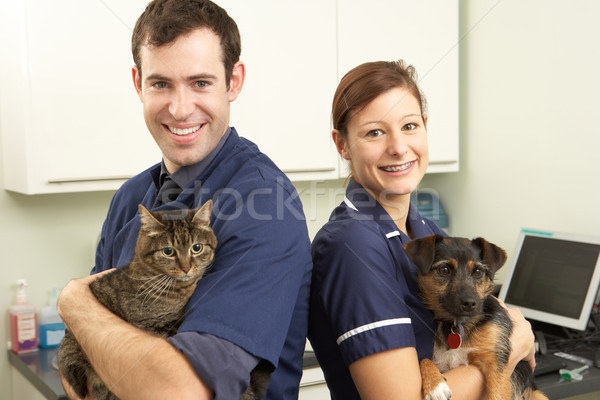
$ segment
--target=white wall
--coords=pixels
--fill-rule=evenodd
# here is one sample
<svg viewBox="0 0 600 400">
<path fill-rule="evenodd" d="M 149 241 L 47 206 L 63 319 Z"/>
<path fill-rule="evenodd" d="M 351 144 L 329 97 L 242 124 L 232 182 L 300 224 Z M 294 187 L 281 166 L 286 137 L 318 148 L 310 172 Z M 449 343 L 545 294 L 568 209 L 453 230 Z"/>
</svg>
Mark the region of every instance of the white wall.
<svg viewBox="0 0 600 400">
<path fill-rule="evenodd" d="M 461 165 L 459 173 L 427 176 L 422 185 L 436 188 L 451 219 L 451 234 L 470 237 L 483 235 L 512 253 L 520 227 L 529 227 L 600 236 L 600 128 L 597 117 L 600 104 L 600 48 L 596 43 L 600 33 L 600 1 L 537 0 L 470 0 L 461 5 L 460 86 Z"/>
<path fill-rule="evenodd" d="M 522 226 L 598 235 L 597 227 L 600 223 L 600 190 L 599 179 L 600 137 L 594 115 L 600 104 L 600 48 L 594 42 L 600 35 L 600 2 L 580 0 L 472 0 L 461 2 L 460 84 L 461 96 L 461 172 L 427 176 L 421 187 L 436 188 L 451 219 L 451 233 L 467 237 L 484 236 L 512 252 L 517 233 Z M 87 274 L 91 266 L 93 246 L 111 197 L 111 192 L 55 195 L 25 196 L 0 190 L 0 310 L 6 310 L 14 300 L 16 278 L 28 278 L 30 299 L 36 307 L 44 306 L 52 287 L 62 287 L 70 278 Z M 342 200 L 343 181 L 297 183 L 309 222 L 311 238 L 327 219 L 332 208 Z M 0 354 L 0 400 L 10 399 L 8 360 Z M 2 311 L 4 316 L 0 321 L 0 350 L 9 337 L 6 311 Z"/>
</svg>

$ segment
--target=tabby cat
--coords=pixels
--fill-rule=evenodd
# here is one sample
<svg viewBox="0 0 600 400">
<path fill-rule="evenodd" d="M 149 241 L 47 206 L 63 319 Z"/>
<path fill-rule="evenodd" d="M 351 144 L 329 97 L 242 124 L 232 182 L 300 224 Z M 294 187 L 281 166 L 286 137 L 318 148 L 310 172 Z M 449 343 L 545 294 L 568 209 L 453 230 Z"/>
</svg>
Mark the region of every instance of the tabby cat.
<svg viewBox="0 0 600 400">
<path fill-rule="evenodd" d="M 95 280 L 90 286 L 91 291 L 104 306 L 134 326 L 164 337 L 174 336 L 182 321 L 186 305 L 198 282 L 213 261 L 217 240 L 210 226 L 212 204 L 210 200 L 199 209 L 189 210 L 149 211 L 140 204 L 141 225 L 132 262 L 126 266 Z M 58 351 L 58 363 L 60 372 L 81 398 L 85 397 L 88 391 L 87 382 L 90 381 L 92 394 L 98 400 L 118 399 L 102 382 L 93 369 L 73 335 L 67 331 Z M 254 370 L 252 376 L 251 386 L 242 397 L 243 400 L 259 399 L 265 395 L 269 380 L 269 373 Z"/>
</svg>

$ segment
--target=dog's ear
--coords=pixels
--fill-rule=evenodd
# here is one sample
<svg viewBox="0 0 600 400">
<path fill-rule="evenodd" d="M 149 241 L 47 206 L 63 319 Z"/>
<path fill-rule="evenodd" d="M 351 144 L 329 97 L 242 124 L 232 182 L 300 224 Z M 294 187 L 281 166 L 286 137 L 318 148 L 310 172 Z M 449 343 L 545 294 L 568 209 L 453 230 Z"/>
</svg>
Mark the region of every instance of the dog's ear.
<svg viewBox="0 0 600 400">
<path fill-rule="evenodd" d="M 477 238 L 472 240 L 472 244 L 481 250 L 481 257 L 483 261 L 491 270 L 492 274 L 502 267 L 505 262 L 506 262 L 507 256 L 505 251 L 499 247 L 489 242 L 482 238 Z"/>
<path fill-rule="evenodd" d="M 422 274 L 428 273 L 433 263 L 435 257 L 436 243 L 444 238 L 439 235 L 431 235 L 424 238 L 416 239 L 406 243 L 403 247 L 405 252 L 409 258 L 419 269 Z"/>
</svg>

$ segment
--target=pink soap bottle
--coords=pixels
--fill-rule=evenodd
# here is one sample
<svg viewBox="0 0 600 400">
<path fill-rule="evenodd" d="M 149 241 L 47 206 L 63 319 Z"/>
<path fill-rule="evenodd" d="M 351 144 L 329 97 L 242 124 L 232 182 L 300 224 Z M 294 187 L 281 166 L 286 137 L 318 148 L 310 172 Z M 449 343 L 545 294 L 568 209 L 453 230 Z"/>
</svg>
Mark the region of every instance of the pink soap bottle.
<svg viewBox="0 0 600 400">
<path fill-rule="evenodd" d="M 16 304 L 9 307 L 10 326 L 11 336 L 11 350 L 16 353 L 20 353 L 38 350 L 38 342 L 37 321 L 35 308 L 27 302 L 27 297 L 24 290 L 27 285 L 26 280 L 21 279 L 16 282 L 19 288 L 17 295 Z"/>
</svg>

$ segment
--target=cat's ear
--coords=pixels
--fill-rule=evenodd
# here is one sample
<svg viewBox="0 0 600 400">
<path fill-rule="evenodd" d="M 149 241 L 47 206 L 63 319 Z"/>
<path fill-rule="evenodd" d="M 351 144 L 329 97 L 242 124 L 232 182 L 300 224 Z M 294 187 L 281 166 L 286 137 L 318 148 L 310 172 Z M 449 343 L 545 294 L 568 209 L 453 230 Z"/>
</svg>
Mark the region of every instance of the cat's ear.
<svg viewBox="0 0 600 400">
<path fill-rule="evenodd" d="M 144 205 L 139 204 L 138 209 L 139 209 L 142 225 L 142 227 L 146 228 L 150 228 L 163 227 L 164 225 L 147 209 L 143 206 Z"/>
<path fill-rule="evenodd" d="M 207 225 L 207 227 L 210 223 L 212 208 L 213 203 L 212 200 L 207 200 L 209 201 L 205 202 L 203 206 L 197 211 L 192 220 L 194 223 L 202 225 Z"/>
</svg>

